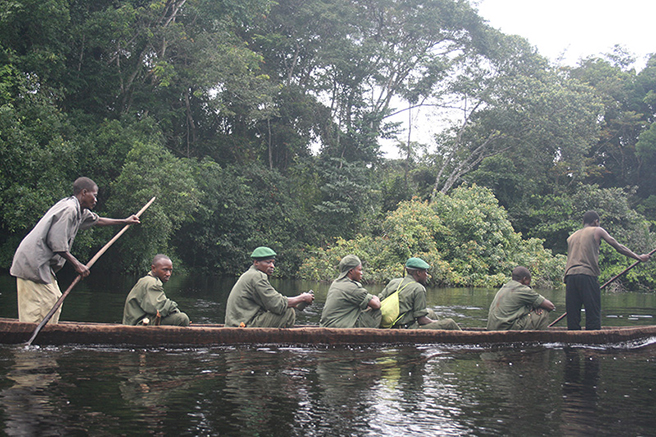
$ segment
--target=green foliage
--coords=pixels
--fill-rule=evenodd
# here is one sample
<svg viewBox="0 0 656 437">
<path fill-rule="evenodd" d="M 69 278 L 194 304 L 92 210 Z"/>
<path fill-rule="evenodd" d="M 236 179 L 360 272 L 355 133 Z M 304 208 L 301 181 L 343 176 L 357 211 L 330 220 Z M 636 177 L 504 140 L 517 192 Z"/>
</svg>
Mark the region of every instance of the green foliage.
<svg viewBox="0 0 656 437">
<path fill-rule="evenodd" d="M 137 212 L 148 201 L 154 196 L 156 200 L 142 216 L 142 224 L 130 229 L 130 237 L 119 240 L 116 251 L 121 254 L 122 262 L 130 272 L 138 273 L 147 269 L 153 256 L 158 253 L 169 253 L 173 248 L 168 245 L 174 233 L 190 218 L 199 205 L 200 193 L 193 175 L 193 162 L 174 157 L 160 145 L 153 143 L 146 144 L 137 142 L 129 153 L 121 173 L 112 184 L 112 196 L 107 203 L 109 215 L 116 217 L 126 217 Z"/>
<path fill-rule="evenodd" d="M 321 224 L 324 234 L 329 237 L 344 236 L 351 236 L 362 229 L 361 221 L 363 217 L 373 212 L 377 200 L 368 181 L 371 172 L 364 165 L 357 163 L 350 163 L 343 159 L 330 158 L 318 160 L 317 171 L 319 179 L 319 185 L 318 189 L 321 194 L 321 200 L 313 207 L 316 222 Z"/>
<path fill-rule="evenodd" d="M 463 187 L 454 190 L 453 195 L 441 195 L 431 204 L 416 199 L 400 203 L 398 210 L 388 213 L 383 224 L 384 234 L 378 237 L 360 236 L 348 241 L 339 238 L 333 245 L 316 249 L 311 257 L 304 262 L 299 271 L 300 277 L 316 280 L 329 280 L 335 276 L 336 266 L 342 257 L 353 252 L 361 258 L 366 269 L 366 282 L 385 282 L 401 274 L 401 267 L 410 256 L 420 256 L 432 265 L 432 281 L 438 285 L 496 287 L 505 282 L 516 265 L 524 265 L 532 271 L 537 285 L 555 287 L 560 286 L 564 264 L 564 256 L 552 256 L 551 252 L 543 248 L 541 239 L 522 240 L 521 235 L 514 232 L 506 213 L 488 189 L 474 186 L 469 188 Z"/>
<path fill-rule="evenodd" d="M 53 102 L 45 93 L 35 92 L 38 86 L 34 78 L 18 72 L 9 64 L 2 69 L 2 89 L 7 91 L 0 106 L 0 193 L 0 265 L 9 266 L 15 249 L 22 238 L 40 218 L 43 213 L 59 199 L 72 194 L 72 182 L 76 176 L 76 160 L 80 152 L 76 143 L 67 138 L 72 128 Z"/>
<path fill-rule="evenodd" d="M 204 159 L 196 169 L 195 179 L 202 192 L 201 205 L 173 239 L 178 251 L 190 264 L 204 268 L 214 273 L 233 275 L 241 274 L 250 262 L 250 254 L 255 247 L 266 246 L 273 248 L 278 254 L 276 262 L 276 274 L 289 276 L 295 272 L 306 242 L 314 239 L 317 232 L 294 199 L 297 184 L 275 172 L 255 165 L 247 169 L 234 167 L 223 168 L 209 159 Z M 193 241 L 193 246 L 187 243 Z"/>
<path fill-rule="evenodd" d="M 581 184 L 574 187 L 571 194 L 553 195 L 536 198 L 534 203 L 526 211 L 522 219 L 523 223 L 532 223 L 528 230 L 528 235 L 546 240 L 556 253 L 565 254 L 567 250 L 567 237 L 581 227 L 584 213 L 593 209 L 600 215 L 601 225 L 618 241 L 637 253 L 646 253 L 653 249 L 656 242 L 648 222 L 632 208 L 629 202 L 631 193 L 618 188 L 599 188 L 598 186 Z M 600 265 L 601 273 L 600 280 L 604 281 L 619 273 L 635 261 L 618 253 L 609 245 L 602 243 L 600 250 Z M 656 268 L 651 262 L 633 270 L 620 280 L 626 287 L 637 288 L 639 283 L 644 287 L 653 287 Z"/>
<path fill-rule="evenodd" d="M 166 251 L 188 265 L 231 275 L 244 271 L 251 248 L 265 243 L 279 252 L 278 273 L 293 276 L 311 247 L 321 246 L 306 277 L 333 278 L 338 259 L 350 250 L 363 256 L 372 282 L 400 275 L 404 258 L 417 253 L 432 262 L 436 284 L 498 284 L 515 262 L 527 265 L 544 284 L 558 282 L 560 257 L 552 257 L 542 246 L 564 254 L 566 237 L 576 228 L 585 209 L 597 209 L 618 240 L 635 250 L 652 245 L 649 225 L 635 211 L 651 217 L 656 210 L 656 164 L 654 124 L 656 111 L 656 56 L 639 73 L 631 68 L 631 56 L 619 49 L 603 58 L 585 59 L 574 69 L 552 67 L 526 40 L 491 29 L 468 2 L 449 0 L 359 0 L 355 1 L 185 0 L 15 0 L 0 2 L 0 246 L 0 267 L 8 267 L 19 240 L 52 204 L 69 193 L 72 180 L 83 175 L 93 178 L 101 188 L 97 213 L 120 218 L 136 211 L 154 194 L 159 198 L 136 227 L 105 256 L 111 269 L 141 271 L 155 251 Z M 426 103 L 441 109 L 460 107 L 465 118 L 436 135 L 437 145 L 419 144 L 400 131 L 395 105 L 412 111 Z M 116 230 L 107 228 L 79 233 L 74 248 L 75 255 L 87 260 Z M 631 261 L 602 248 L 602 270 L 605 278 Z M 625 277 L 625 285 L 652 287 L 652 267 L 642 266 Z M 392 161 L 381 157 L 381 140 L 396 142 L 405 159 Z M 490 188 L 505 210 L 482 187 L 463 188 L 443 196 L 463 183 Z"/>
</svg>

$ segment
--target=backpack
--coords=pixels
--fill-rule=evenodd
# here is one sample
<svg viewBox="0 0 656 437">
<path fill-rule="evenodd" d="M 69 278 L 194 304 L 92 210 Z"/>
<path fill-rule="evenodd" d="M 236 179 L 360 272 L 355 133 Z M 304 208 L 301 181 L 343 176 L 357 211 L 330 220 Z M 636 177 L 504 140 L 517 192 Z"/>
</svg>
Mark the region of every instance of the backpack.
<svg viewBox="0 0 656 437">
<path fill-rule="evenodd" d="M 382 316 L 380 327 L 383 328 L 390 328 L 396 324 L 403 316 L 405 314 L 400 314 L 399 301 L 399 293 L 411 283 L 408 283 L 402 287 L 400 287 L 403 280 L 401 280 L 395 292 L 384 299 L 381 303 L 380 309 Z"/>
</svg>

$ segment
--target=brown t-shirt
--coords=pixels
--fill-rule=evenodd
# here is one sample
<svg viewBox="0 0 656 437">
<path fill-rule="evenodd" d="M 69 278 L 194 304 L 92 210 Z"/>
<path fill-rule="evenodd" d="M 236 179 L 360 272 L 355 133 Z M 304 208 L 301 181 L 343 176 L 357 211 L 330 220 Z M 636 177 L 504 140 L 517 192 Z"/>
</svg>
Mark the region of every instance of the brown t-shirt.
<svg viewBox="0 0 656 437">
<path fill-rule="evenodd" d="M 588 226 L 577 231 L 568 238 L 568 256 L 564 276 L 582 274 L 596 277 L 600 275 L 598 263 L 599 251 L 599 243 L 596 242 L 594 236 L 597 227 L 593 226 Z"/>
</svg>

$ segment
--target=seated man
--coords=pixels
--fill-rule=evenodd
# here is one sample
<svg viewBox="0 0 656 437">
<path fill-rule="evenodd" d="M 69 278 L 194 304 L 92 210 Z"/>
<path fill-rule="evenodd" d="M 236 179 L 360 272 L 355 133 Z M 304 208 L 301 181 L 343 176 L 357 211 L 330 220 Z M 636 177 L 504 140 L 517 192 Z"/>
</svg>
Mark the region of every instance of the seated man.
<svg viewBox="0 0 656 437">
<path fill-rule="evenodd" d="M 497 293 L 490 307 L 488 317 L 487 330 L 542 330 L 548 328 L 548 312 L 555 310 L 554 304 L 530 288 L 531 274 L 527 268 L 518 265 L 512 272 L 512 280 L 503 286 Z"/>
<path fill-rule="evenodd" d="M 462 330 L 453 319 L 447 318 L 438 320 L 433 310 L 427 308 L 425 286 L 427 281 L 429 265 L 422 259 L 413 257 L 407 260 L 405 267 L 406 277 L 393 279 L 379 295 L 383 312 L 383 320 L 390 310 L 386 308 L 394 308 L 394 311 L 389 313 L 390 321 L 386 324 L 381 322 L 381 328 L 433 329 Z M 394 295 L 398 291 L 398 306 Z"/>
<path fill-rule="evenodd" d="M 172 272 L 172 261 L 166 255 L 158 254 L 153 259 L 150 272 L 139 280 L 128 294 L 124 308 L 123 325 L 156 324 L 182 326 L 189 326 L 190 322 L 187 314 L 179 311 L 177 303 L 167 298 L 163 290 L 163 285 L 170 279 Z"/>
<path fill-rule="evenodd" d="M 267 247 L 258 247 L 252 253 L 253 265 L 244 273 L 240 277 L 233 287 L 228 298 L 226 309 L 225 325 L 233 327 L 275 327 L 280 328 L 294 326 L 296 315 L 294 309 L 302 303 L 311 304 L 314 299 L 313 293 L 303 293 L 294 297 L 287 297 L 276 291 L 270 283 L 268 277 L 274 273 L 276 252 Z"/>
<path fill-rule="evenodd" d="M 354 255 L 347 255 L 339 263 L 340 274 L 329 289 L 320 322 L 321 327 L 346 328 L 379 328 L 381 318 L 379 298 L 367 292 L 360 282 L 362 278 L 362 265 L 360 259 Z"/>
</svg>

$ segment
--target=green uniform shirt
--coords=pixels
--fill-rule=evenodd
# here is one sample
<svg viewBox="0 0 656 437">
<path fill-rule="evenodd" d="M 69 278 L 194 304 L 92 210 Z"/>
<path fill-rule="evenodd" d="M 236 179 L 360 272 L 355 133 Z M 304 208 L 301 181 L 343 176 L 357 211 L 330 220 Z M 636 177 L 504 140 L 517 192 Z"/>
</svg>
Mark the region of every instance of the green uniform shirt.
<svg viewBox="0 0 656 437">
<path fill-rule="evenodd" d="M 397 278 L 392 280 L 379 295 L 381 302 L 386 298 L 394 293 L 399 287 L 403 289 L 399 293 L 399 314 L 401 318 L 394 326 L 412 326 L 418 318 L 429 315 L 426 302 L 426 290 L 424 286 L 418 282 L 410 275 L 406 275 L 405 278 Z"/>
<path fill-rule="evenodd" d="M 277 315 L 281 315 L 285 313 L 288 307 L 288 298 L 275 290 L 269 282 L 267 273 L 262 272 L 252 265 L 239 279 L 232 289 L 228 298 L 226 309 L 225 326 L 239 327 L 242 322 L 248 327 L 252 319 L 260 313 L 268 311 Z"/>
<path fill-rule="evenodd" d="M 135 325 L 146 316 L 155 317 L 158 311 L 163 319 L 173 312 L 177 310 L 177 303 L 167 298 L 164 292 L 162 281 L 150 272 L 135 284 L 128 296 L 124 308 L 123 325 Z"/>
<path fill-rule="evenodd" d="M 490 307 L 487 326 L 487 330 L 508 330 L 513 329 L 517 321 L 531 312 L 534 308 L 538 308 L 546 299 L 531 288 L 516 281 L 511 280 L 498 291 Z"/>
<path fill-rule="evenodd" d="M 368 307 L 369 302 L 374 296 L 368 292 L 360 283 L 345 277 L 333 282 L 328 292 L 326 300 L 323 309 L 320 324 L 323 327 L 346 328 L 352 328 L 356 327 L 359 317 Z"/>
</svg>

